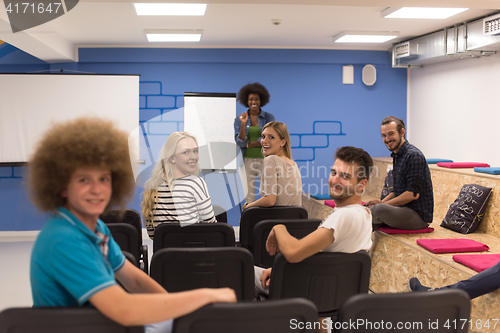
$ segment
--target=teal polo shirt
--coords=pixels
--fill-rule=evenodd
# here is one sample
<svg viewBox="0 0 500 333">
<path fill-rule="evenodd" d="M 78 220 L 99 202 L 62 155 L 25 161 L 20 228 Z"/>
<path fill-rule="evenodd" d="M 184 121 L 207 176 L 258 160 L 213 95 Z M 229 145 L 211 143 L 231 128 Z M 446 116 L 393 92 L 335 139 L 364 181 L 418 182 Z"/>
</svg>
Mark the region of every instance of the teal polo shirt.
<svg viewBox="0 0 500 333">
<path fill-rule="evenodd" d="M 86 303 L 91 296 L 104 289 L 117 284 L 114 273 L 121 269 L 125 263 L 125 258 L 118 245 L 113 239 L 109 230 L 103 222 L 99 219 L 94 233 L 69 211 L 61 206 L 53 215 L 41 231 L 36 240 L 32 251 L 30 269 L 30 276 L 34 306 L 81 306 Z M 96 231 L 109 237 L 106 247 L 101 244 L 101 238 L 97 237 Z"/>
</svg>

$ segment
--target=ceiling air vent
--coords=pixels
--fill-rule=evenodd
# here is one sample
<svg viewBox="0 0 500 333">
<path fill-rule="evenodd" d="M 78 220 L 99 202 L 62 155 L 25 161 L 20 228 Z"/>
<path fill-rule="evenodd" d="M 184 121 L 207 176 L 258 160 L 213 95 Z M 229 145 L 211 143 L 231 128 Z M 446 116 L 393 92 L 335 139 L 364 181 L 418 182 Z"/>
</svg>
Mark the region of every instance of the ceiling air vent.
<svg viewBox="0 0 500 333">
<path fill-rule="evenodd" d="M 500 14 L 495 16 L 494 16 L 483 19 L 483 31 L 484 35 L 496 35 L 500 34 Z"/>
<path fill-rule="evenodd" d="M 395 57 L 396 59 L 409 57 L 417 54 L 417 44 L 413 43 L 409 43 L 411 42 L 409 41 L 403 43 L 397 44 L 394 46 L 395 50 Z"/>
</svg>

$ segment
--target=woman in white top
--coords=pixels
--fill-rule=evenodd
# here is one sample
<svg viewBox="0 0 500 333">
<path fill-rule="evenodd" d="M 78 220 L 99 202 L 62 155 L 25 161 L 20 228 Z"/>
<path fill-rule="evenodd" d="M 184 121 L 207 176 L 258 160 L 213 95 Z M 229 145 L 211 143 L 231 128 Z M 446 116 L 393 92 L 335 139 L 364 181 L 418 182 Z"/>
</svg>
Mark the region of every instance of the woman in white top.
<svg viewBox="0 0 500 333">
<path fill-rule="evenodd" d="M 214 215 L 211 201 L 205 181 L 198 176 L 199 170 L 198 162 L 199 158 L 199 150 L 196 138 L 187 132 L 174 132 L 168 138 L 161 150 L 160 157 L 153 170 L 153 175 L 145 184 L 145 189 L 141 206 L 144 220 L 150 237 L 153 237 L 155 227 L 161 223 L 176 222 L 186 225 L 200 222 L 205 223 L 217 222 Z"/>
<path fill-rule="evenodd" d="M 292 160 L 289 133 L 285 124 L 277 121 L 273 121 L 266 124 L 263 128 L 261 141 L 263 153 L 265 157 L 264 162 L 262 182 L 260 188 L 261 198 L 254 202 L 249 204 L 245 204 L 243 208 L 254 207 L 287 206 L 301 206 L 302 202 L 302 185 L 300 172 L 296 163 Z"/>
</svg>

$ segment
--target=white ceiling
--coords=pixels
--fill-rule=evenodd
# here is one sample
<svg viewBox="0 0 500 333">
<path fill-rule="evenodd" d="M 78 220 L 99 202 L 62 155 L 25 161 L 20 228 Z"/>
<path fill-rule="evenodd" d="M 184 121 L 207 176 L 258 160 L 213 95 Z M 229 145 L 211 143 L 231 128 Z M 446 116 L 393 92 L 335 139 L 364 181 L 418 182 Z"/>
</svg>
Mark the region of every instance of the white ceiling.
<svg viewBox="0 0 500 333">
<path fill-rule="evenodd" d="M 332 49 L 388 50 L 393 42 L 405 40 L 413 36 L 417 36 L 500 11 L 500 0 L 281 0 L 259 1 L 244 0 L 192 1 L 179 0 L 171 1 L 190 3 L 197 2 L 208 3 L 206 15 L 201 17 L 136 16 L 132 2 L 124 0 L 99 1 L 93 0 L 80 0 L 76 7 L 64 15 L 48 23 L 17 33 L 12 33 L 4 6 L 0 4 L 0 39 L 9 43 L 47 62 L 77 61 L 77 47 L 190 47 L 213 48 L 287 48 Z M 387 7 L 469 7 L 469 10 L 444 20 L 383 19 L 379 13 Z M 335 44 L 332 37 L 345 30 L 380 31 L 398 31 L 400 38 L 381 44 Z M 148 43 L 144 33 L 145 29 L 203 29 L 202 41 L 198 43 Z M 274 19 L 281 19 L 283 24 L 275 26 L 270 22 Z M 141 0 L 135 2 L 162 2 L 151 0 Z"/>
</svg>

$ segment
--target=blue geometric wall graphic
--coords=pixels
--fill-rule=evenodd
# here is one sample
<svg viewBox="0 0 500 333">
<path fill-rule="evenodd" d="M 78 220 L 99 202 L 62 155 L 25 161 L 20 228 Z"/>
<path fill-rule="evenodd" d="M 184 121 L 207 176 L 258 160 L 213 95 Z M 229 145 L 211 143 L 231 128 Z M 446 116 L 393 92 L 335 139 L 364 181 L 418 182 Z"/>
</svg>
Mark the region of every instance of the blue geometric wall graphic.
<svg viewBox="0 0 500 333">
<path fill-rule="evenodd" d="M 15 47 L 9 44 L 4 42 L 3 44 L 0 44 L 0 59 L 14 52 L 20 50 Z"/>
<path fill-rule="evenodd" d="M 308 159 L 293 159 L 297 162 L 314 161 L 316 149 L 329 148 L 330 136 L 344 136 L 347 134 L 342 132 L 342 123 L 339 121 L 313 121 L 313 129 L 312 133 L 301 133 L 303 134 L 290 133 L 291 141 L 291 149 L 304 149 L 312 151 L 312 158 Z"/>
<path fill-rule="evenodd" d="M 145 81 L 140 83 L 140 121 L 148 148 L 149 146 L 148 141 L 146 136 L 167 136 L 174 132 L 183 130 L 183 120 L 169 120 L 165 119 L 164 115 L 183 106 L 183 95 L 162 94 L 162 83 L 159 81 Z M 327 121 L 313 121 L 313 128 L 311 133 L 290 133 L 291 142 L 291 146 L 297 153 L 299 149 L 306 152 L 306 156 L 308 151 L 312 153 L 312 157 L 295 159 L 296 162 L 314 161 L 316 154 L 316 149 L 326 148 L 329 147 L 330 136 L 346 136 L 342 129 L 342 123 L 339 121 Z M 157 116 L 162 115 L 162 117 Z"/>
</svg>

